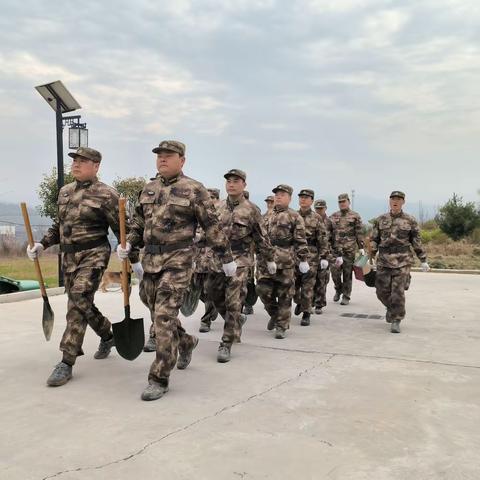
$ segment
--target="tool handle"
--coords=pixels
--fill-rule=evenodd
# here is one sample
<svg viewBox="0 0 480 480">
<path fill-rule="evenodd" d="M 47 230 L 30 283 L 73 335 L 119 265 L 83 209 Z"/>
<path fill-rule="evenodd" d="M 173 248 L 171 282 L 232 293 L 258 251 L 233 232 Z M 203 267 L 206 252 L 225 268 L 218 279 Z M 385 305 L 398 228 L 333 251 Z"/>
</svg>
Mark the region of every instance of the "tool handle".
<svg viewBox="0 0 480 480">
<path fill-rule="evenodd" d="M 34 247 L 34 241 L 30 221 L 28 212 L 27 207 L 25 202 L 21 202 L 21 209 L 27 235 L 30 248 Z M 45 297 L 47 296 L 43 278 L 38 258 L 37 257 L 34 261 L 35 268 L 42 296 Z"/>
<path fill-rule="evenodd" d="M 120 241 L 122 248 L 126 247 L 126 198 L 119 198 L 119 214 L 120 236 Z M 121 277 L 124 303 L 124 307 L 129 306 L 129 284 L 128 280 L 129 260 L 125 258 L 122 262 L 122 273 Z"/>
</svg>

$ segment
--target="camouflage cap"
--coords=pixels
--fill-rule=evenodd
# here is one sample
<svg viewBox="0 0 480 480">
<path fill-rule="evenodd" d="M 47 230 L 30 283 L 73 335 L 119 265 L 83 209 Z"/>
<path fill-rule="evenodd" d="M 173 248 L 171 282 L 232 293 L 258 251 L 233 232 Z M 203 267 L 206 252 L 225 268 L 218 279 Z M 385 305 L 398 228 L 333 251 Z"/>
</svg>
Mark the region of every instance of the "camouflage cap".
<svg viewBox="0 0 480 480">
<path fill-rule="evenodd" d="M 394 197 L 398 197 L 404 199 L 405 199 L 405 193 L 401 191 L 394 191 L 390 194 L 390 198 Z"/>
<path fill-rule="evenodd" d="M 274 196 L 270 195 L 266 197 L 264 201 L 267 202 L 274 202 Z"/>
<path fill-rule="evenodd" d="M 236 176 L 246 181 L 246 177 L 247 177 L 245 172 L 239 169 L 230 169 L 224 176 L 224 178 L 228 179 L 231 176 Z"/>
<path fill-rule="evenodd" d="M 327 206 L 326 201 L 322 199 L 321 199 L 314 201 L 314 208 L 326 208 Z"/>
<path fill-rule="evenodd" d="M 290 195 L 292 195 L 293 191 L 293 189 L 291 186 L 284 184 L 280 184 L 272 190 L 273 193 L 277 193 L 277 191 L 283 191 L 289 194 Z"/>
<path fill-rule="evenodd" d="M 338 194 L 338 199 L 339 203 L 341 201 L 348 200 L 349 202 L 350 198 L 349 200 L 349 195 L 347 193 L 343 193 L 339 195 Z"/>
<path fill-rule="evenodd" d="M 160 143 L 158 147 L 156 147 L 151 151 L 154 153 L 158 153 L 163 150 L 175 152 L 179 154 L 180 156 L 184 156 L 185 155 L 186 145 L 181 142 L 173 140 L 165 140 Z"/>
<path fill-rule="evenodd" d="M 310 196 L 313 200 L 314 196 L 314 191 L 310 189 L 303 189 L 299 192 L 298 196 Z"/>
<path fill-rule="evenodd" d="M 210 196 L 214 198 L 219 199 L 220 195 L 220 190 L 216 188 L 207 188 L 208 193 L 209 191 Z"/>
<path fill-rule="evenodd" d="M 97 163 L 100 163 L 102 159 L 102 156 L 100 152 L 94 149 L 86 147 L 81 147 L 76 150 L 76 152 L 71 152 L 67 154 L 72 158 L 74 158 L 78 156 L 81 156 L 90 160 Z"/>
</svg>

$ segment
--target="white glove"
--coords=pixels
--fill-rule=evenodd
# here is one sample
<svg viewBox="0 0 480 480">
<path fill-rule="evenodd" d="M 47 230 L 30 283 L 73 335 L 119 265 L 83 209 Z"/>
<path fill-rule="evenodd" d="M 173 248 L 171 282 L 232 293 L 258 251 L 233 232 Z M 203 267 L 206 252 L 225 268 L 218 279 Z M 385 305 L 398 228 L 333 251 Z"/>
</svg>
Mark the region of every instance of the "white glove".
<svg viewBox="0 0 480 480">
<path fill-rule="evenodd" d="M 421 268 L 423 272 L 426 272 L 430 270 L 429 264 L 426 262 L 422 262 L 421 264 Z"/>
<path fill-rule="evenodd" d="M 310 269 L 308 262 L 304 261 L 303 261 L 299 263 L 299 271 L 303 274 L 307 273 Z"/>
<path fill-rule="evenodd" d="M 340 255 L 340 257 L 337 257 L 335 261 L 335 266 L 338 267 L 342 266 L 343 264 L 343 259 Z"/>
<path fill-rule="evenodd" d="M 128 242 L 126 242 L 126 244 L 125 249 L 123 249 L 120 243 L 117 248 L 117 254 L 118 258 L 122 261 L 126 259 L 127 259 L 132 247 L 131 248 L 131 244 Z"/>
<path fill-rule="evenodd" d="M 274 275 L 277 271 L 277 266 L 275 262 L 273 261 L 269 262 L 267 262 L 267 269 L 269 273 L 269 274 Z"/>
<path fill-rule="evenodd" d="M 324 259 L 321 259 L 320 262 L 320 266 L 321 270 L 324 270 L 328 268 L 329 264 L 328 260 Z"/>
<path fill-rule="evenodd" d="M 237 265 L 235 261 L 232 261 L 232 262 L 225 264 L 222 265 L 223 270 L 225 274 L 227 277 L 231 277 L 235 275 L 237 269 Z"/>
<path fill-rule="evenodd" d="M 27 246 L 26 252 L 28 257 L 31 261 L 34 261 L 44 249 L 44 247 L 41 243 L 35 242 L 33 247 Z"/>
<path fill-rule="evenodd" d="M 365 249 L 361 248 L 359 251 L 360 255 L 365 256 Z"/>
<path fill-rule="evenodd" d="M 143 268 L 140 262 L 136 262 L 138 263 L 131 264 L 132 269 L 139 281 L 141 281 L 143 277 L 143 272 L 144 274 Z"/>
</svg>

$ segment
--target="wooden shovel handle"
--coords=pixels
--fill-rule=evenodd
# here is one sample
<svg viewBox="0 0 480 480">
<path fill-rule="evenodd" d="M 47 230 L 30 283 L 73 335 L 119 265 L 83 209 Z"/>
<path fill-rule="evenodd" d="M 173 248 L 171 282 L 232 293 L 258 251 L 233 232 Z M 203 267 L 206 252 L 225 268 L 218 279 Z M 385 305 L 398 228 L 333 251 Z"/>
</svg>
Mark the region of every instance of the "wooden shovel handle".
<svg viewBox="0 0 480 480">
<path fill-rule="evenodd" d="M 120 243 L 122 248 L 126 247 L 126 198 L 119 198 L 119 214 L 120 236 Z M 129 263 L 128 259 L 122 260 L 122 273 L 121 277 L 124 303 L 124 307 L 129 306 L 129 286 L 128 277 Z"/>
<path fill-rule="evenodd" d="M 30 248 L 33 248 L 34 244 L 33 234 L 32 231 L 28 212 L 27 207 L 25 201 L 20 204 L 29 244 Z M 34 261 L 35 268 L 42 296 L 45 297 L 46 295 L 46 291 L 42 274 L 38 258 L 37 257 Z"/>
</svg>

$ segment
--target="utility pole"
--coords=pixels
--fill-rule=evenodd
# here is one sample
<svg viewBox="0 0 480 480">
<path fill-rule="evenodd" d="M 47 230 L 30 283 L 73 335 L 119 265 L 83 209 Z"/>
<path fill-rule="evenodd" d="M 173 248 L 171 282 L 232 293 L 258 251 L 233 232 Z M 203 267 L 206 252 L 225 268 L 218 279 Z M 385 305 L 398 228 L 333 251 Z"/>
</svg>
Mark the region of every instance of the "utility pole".
<svg viewBox="0 0 480 480">
<path fill-rule="evenodd" d="M 351 206 L 352 210 L 354 210 L 354 206 L 355 194 L 355 189 L 352 189 L 351 192 Z"/>
</svg>

